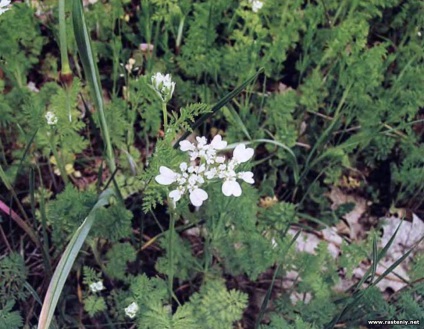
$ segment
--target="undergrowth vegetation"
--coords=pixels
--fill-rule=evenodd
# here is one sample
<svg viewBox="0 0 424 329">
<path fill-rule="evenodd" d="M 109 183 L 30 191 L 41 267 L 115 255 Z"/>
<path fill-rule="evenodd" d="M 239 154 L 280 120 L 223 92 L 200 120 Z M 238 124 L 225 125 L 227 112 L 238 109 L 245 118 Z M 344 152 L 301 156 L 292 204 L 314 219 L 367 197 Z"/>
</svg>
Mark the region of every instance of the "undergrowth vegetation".
<svg viewBox="0 0 424 329">
<path fill-rule="evenodd" d="M 277 329 L 364 328 L 369 320 L 424 320 L 424 257 L 414 257 L 408 266 L 409 277 L 397 276 L 404 285 L 399 291 L 380 290 L 378 284 L 415 251 L 410 249 L 383 273 L 376 270 L 395 238 L 385 245 L 380 243 L 381 217 L 397 209 L 424 217 L 424 51 L 424 4 L 419 0 L 306 1 L 302 0 L 168 0 L 30 1 L 10 3 L 0 0 L 0 286 L 0 329 L 35 328 L 229 329 L 234 328 Z M 322 237 L 322 230 L 341 224 L 356 205 L 346 202 L 335 208 L 329 195 L 336 190 L 366 199 L 365 230 L 357 237 L 341 233 L 336 257 L 331 252 L 324 238 L 311 253 L 297 247 L 304 231 Z M 368 266 L 362 278 L 354 275 L 359 264 Z"/>
</svg>

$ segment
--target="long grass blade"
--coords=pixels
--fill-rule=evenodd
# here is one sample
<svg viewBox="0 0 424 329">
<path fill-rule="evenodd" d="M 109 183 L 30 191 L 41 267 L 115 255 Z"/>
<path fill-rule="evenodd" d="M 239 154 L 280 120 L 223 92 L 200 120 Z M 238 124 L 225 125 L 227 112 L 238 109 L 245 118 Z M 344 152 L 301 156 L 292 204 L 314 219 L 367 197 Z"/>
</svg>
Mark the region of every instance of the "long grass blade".
<svg viewBox="0 0 424 329">
<path fill-rule="evenodd" d="M 265 297 L 262 303 L 260 311 L 256 321 L 255 328 L 255 329 L 259 328 L 259 326 L 262 320 L 269 302 L 275 281 L 280 271 L 282 262 L 279 262 L 276 269 L 275 269 L 271 283 L 268 289 Z M 298 231 L 293 237 L 289 244 L 285 249 L 284 252 L 284 256 L 287 252 L 298 238 L 300 236 L 301 232 L 302 231 Z"/>
<path fill-rule="evenodd" d="M 375 234 L 373 237 L 373 248 L 372 257 L 371 274 L 370 281 L 371 283 L 374 279 L 376 273 L 378 261 L 378 253 L 377 240 Z"/>
<path fill-rule="evenodd" d="M 384 256 L 385 255 L 392 244 L 403 222 L 402 220 L 398 226 L 396 230 L 390 239 L 380 252 L 377 254 L 376 258 L 377 259 L 373 259 L 373 263 L 372 265 L 366 272 L 361 279 L 356 285 L 356 286 L 355 290 L 359 290 L 364 282 L 369 278 L 373 270 L 374 272 L 378 263 Z M 374 254 L 373 257 L 374 258 Z"/>
<path fill-rule="evenodd" d="M 100 117 L 101 130 L 106 147 L 106 152 L 108 164 L 110 171 L 113 172 L 116 168 L 114 156 L 108 127 L 105 115 L 103 98 L 98 69 L 89 34 L 86 24 L 81 0 L 73 0 L 72 12 L 72 16 L 74 33 L 78 50 L 88 84 L 97 109 Z"/>
<path fill-rule="evenodd" d="M 63 288 L 76 258 L 94 222 L 96 210 L 108 204 L 111 196 L 115 193 L 110 189 L 103 192 L 100 196 L 97 202 L 91 210 L 89 214 L 81 225 L 74 234 L 62 256 L 50 282 L 43 304 L 42 310 L 41 311 L 38 325 L 38 329 L 48 329 L 53 318 L 54 312 Z"/>
<path fill-rule="evenodd" d="M 257 79 L 257 77 L 265 70 L 261 67 L 256 73 L 246 80 L 239 86 L 225 96 L 217 103 L 212 107 L 212 111 L 202 116 L 191 125 L 193 131 L 214 115 L 218 111 L 230 101 L 235 97 L 241 93 L 250 83 Z M 174 148 L 178 148 L 180 141 L 185 140 L 189 136 L 190 132 L 186 131 L 177 141 L 174 145 Z"/>
</svg>

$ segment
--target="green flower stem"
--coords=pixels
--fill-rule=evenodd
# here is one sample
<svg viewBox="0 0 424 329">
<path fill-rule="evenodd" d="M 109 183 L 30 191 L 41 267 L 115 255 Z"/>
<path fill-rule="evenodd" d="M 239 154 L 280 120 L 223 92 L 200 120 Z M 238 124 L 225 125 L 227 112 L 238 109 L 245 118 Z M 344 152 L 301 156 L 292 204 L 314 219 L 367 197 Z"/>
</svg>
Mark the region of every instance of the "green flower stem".
<svg viewBox="0 0 424 329">
<path fill-rule="evenodd" d="M 59 155 L 55 146 L 53 142 L 53 135 L 52 133 L 49 140 L 51 149 L 54 156 L 62 178 L 65 184 L 65 186 L 69 182 L 66 170 L 64 166 L 63 160 Z"/>
<path fill-rule="evenodd" d="M 171 212 L 170 215 L 169 233 L 168 240 L 169 238 L 168 245 L 169 266 L 168 277 L 168 285 L 169 291 L 172 295 L 173 289 L 173 285 L 174 271 L 173 264 L 174 266 L 173 253 L 173 244 L 175 225 L 175 209 L 173 205 L 172 206 L 172 201 L 168 199 L 168 204 L 171 204 L 170 208 L 169 208 Z"/>
<path fill-rule="evenodd" d="M 175 208 L 173 204 L 173 201 L 168 198 L 168 204 L 170 205 L 169 210 L 170 208 L 170 221 L 168 239 L 168 255 L 169 259 L 168 282 L 168 288 L 169 292 L 172 297 L 177 303 L 179 305 L 181 305 L 173 291 L 174 269 L 174 261 L 173 244 L 175 228 L 176 215 Z"/>
<path fill-rule="evenodd" d="M 67 46 L 67 35 L 66 31 L 65 10 L 65 0 L 59 0 L 58 8 L 59 12 L 59 35 L 61 59 L 61 71 L 62 75 L 66 74 L 70 74 L 71 72 L 68 59 Z"/>
<path fill-rule="evenodd" d="M 164 133 L 166 133 L 168 127 L 167 110 L 167 105 L 166 107 L 167 103 L 166 102 L 162 102 L 163 121 L 164 127 Z"/>
</svg>

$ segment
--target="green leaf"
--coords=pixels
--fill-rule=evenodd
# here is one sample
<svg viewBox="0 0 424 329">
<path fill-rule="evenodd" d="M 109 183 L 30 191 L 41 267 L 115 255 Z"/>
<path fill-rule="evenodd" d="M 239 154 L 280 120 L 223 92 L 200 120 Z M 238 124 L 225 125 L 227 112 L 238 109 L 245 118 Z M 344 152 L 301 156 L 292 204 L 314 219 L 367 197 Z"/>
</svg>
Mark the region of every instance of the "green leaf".
<svg viewBox="0 0 424 329">
<path fill-rule="evenodd" d="M 101 128 L 106 148 L 107 157 L 109 168 L 112 173 L 115 169 L 115 161 L 107 123 L 104 109 L 104 105 L 98 69 L 89 34 L 86 24 L 81 0 L 73 0 L 72 15 L 74 32 L 78 50 L 88 84 L 97 109 L 100 117 Z"/>
<path fill-rule="evenodd" d="M 108 204 L 109 204 L 110 197 L 114 195 L 113 190 L 106 190 L 100 195 L 98 200 L 91 210 L 89 214 L 81 225 L 74 234 L 62 256 L 50 282 L 44 301 L 39 320 L 38 327 L 40 329 L 48 329 L 52 320 L 54 312 L 66 280 L 70 272 L 76 258 L 95 220 L 95 214 L 98 209 Z"/>
<path fill-rule="evenodd" d="M 225 96 L 216 104 L 212 108 L 212 112 L 203 115 L 191 125 L 192 130 L 197 128 L 207 120 L 210 118 L 218 111 L 230 101 L 239 94 L 252 82 L 262 73 L 264 69 L 260 68 L 254 75 L 247 79 L 239 86 Z M 177 141 L 174 145 L 174 148 L 178 148 L 180 142 L 184 140 L 189 136 L 190 132 L 186 131 Z"/>
</svg>

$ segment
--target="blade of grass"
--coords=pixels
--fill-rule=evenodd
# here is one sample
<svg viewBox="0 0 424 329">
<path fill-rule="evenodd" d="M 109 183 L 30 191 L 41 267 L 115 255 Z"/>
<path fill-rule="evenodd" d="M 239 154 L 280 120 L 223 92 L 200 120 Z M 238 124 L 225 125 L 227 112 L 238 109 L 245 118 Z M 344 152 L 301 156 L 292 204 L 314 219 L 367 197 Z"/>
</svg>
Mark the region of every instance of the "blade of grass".
<svg viewBox="0 0 424 329">
<path fill-rule="evenodd" d="M 378 251 L 376 235 L 373 236 L 373 242 L 372 261 L 371 272 L 370 281 L 372 282 L 374 279 L 376 273 L 378 261 Z"/>
<path fill-rule="evenodd" d="M 27 234 L 37 247 L 43 250 L 41 244 L 34 231 L 19 215 L 0 200 L 0 211 L 7 215 L 11 217 L 13 221 L 15 221 L 18 226 L 22 228 L 23 231 Z M 0 174 L 2 170 L 0 165 Z"/>
<path fill-rule="evenodd" d="M 377 266 L 378 262 L 383 258 L 392 244 L 403 222 L 403 220 L 399 225 L 394 233 L 390 239 L 380 252 L 377 255 L 376 259 L 373 260 L 373 264 L 372 265 L 366 272 L 361 279 L 356 285 L 355 289 L 353 290 L 359 290 L 363 283 L 369 278 L 370 274 L 373 270 L 373 268 Z M 376 263 L 374 266 L 374 262 Z"/>
<path fill-rule="evenodd" d="M 372 282 L 371 286 L 375 286 L 389 274 L 401 263 L 407 258 L 414 248 L 412 248 L 409 250 L 397 260 L 381 275 L 373 282 Z"/>
<path fill-rule="evenodd" d="M 313 147 L 310 151 L 305 162 L 304 168 L 305 168 L 300 176 L 300 181 L 306 176 L 313 166 L 317 165 L 319 161 L 323 158 L 323 154 L 325 154 L 325 152 L 320 156 L 319 156 L 312 162 L 312 158 L 318 150 L 320 146 L 321 147 L 327 143 L 331 137 L 331 133 L 333 132 L 341 117 L 342 109 L 348 95 L 350 91 L 352 85 L 349 85 L 345 90 L 341 99 L 336 109 L 332 120 L 329 126 L 324 131 L 315 143 Z"/>
<path fill-rule="evenodd" d="M 103 137 L 106 147 L 106 153 L 108 165 L 111 172 L 114 172 L 116 166 L 108 127 L 104 111 L 104 105 L 98 69 L 95 59 L 88 30 L 86 24 L 81 0 L 74 0 L 72 8 L 72 16 L 74 33 L 78 50 L 88 84 L 94 101 L 100 117 L 100 124 Z"/>
<path fill-rule="evenodd" d="M 271 297 L 272 290 L 275 283 L 275 281 L 280 271 L 281 265 L 284 258 L 283 256 L 283 260 L 279 262 L 275 271 L 274 272 L 272 280 L 265 297 L 262 303 L 260 311 L 257 319 L 255 325 L 255 329 L 259 328 L 260 323 L 262 320 L 266 310 L 266 308 Z M 284 256 L 300 235 L 302 231 L 298 231 L 293 237 L 289 244 L 286 248 L 284 252 Z M 286 234 L 288 230 L 287 228 L 286 232 Z"/>
<path fill-rule="evenodd" d="M 252 139 L 245 125 L 237 112 L 233 107 L 229 106 L 228 107 L 224 107 L 224 110 L 227 109 L 229 114 L 237 125 L 238 125 L 245 135 L 248 140 L 250 140 Z"/>
<path fill-rule="evenodd" d="M 224 106 L 235 97 L 240 94 L 243 90 L 261 74 L 265 70 L 261 67 L 256 73 L 246 80 L 239 86 L 225 96 L 217 103 L 212 107 L 212 111 L 202 116 L 191 125 L 192 130 L 194 130 L 203 124 L 207 120 L 210 118 Z M 180 137 L 174 145 L 174 148 L 178 148 L 179 142 L 185 140 L 191 132 L 187 131 Z"/>
<path fill-rule="evenodd" d="M 42 306 L 42 302 L 38 294 L 30 284 L 26 281 L 25 282 L 23 286 L 23 287 L 28 290 L 28 291 L 33 297 L 36 302 L 41 306 Z"/>
<path fill-rule="evenodd" d="M 108 204 L 109 204 L 110 197 L 114 195 L 113 190 L 106 190 L 100 195 L 98 200 L 84 221 L 74 234 L 63 254 L 55 271 L 51 280 L 45 297 L 40 315 L 38 326 L 38 329 L 48 329 L 53 318 L 54 312 L 63 288 L 69 273 L 80 250 L 94 222 L 96 210 Z"/>
<path fill-rule="evenodd" d="M 418 246 L 424 239 L 424 235 L 420 240 L 415 243 L 413 247 L 409 250 L 396 261 L 381 275 L 379 276 L 377 280 L 374 281 L 371 285 L 371 286 L 375 286 L 377 284 L 389 274 L 401 263 L 406 259 L 416 246 Z M 399 277 L 405 282 L 404 278 L 403 278 L 398 275 L 395 276 Z"/>
<path fill-rule="evenodd" d="M 354 294 L 350 302 L 345 305 L 341 312 L 334 317 L 333 318 L 331 322 L 324 326 L 324 329 L 333 329 L 337 323 L 342 317 L 342 316 L 355 306 L 360 301 L 364 294 L 364 291 L 359 291 L 358 293 Z"/>
<path fill-rule="evenodd" d="M 352 301 L 348 303 L 338 315 L 334 317 L 332 321 L 324 328 L 329 329 L 334 327 L 344 314 L 350 310 L 354 306 L 358 303 L 366 291 L 372 287 L 375 286 L 389 274 L 394 271 L 394 269 L 408 257 L 413 250 L 424 238 L 423 237 L 409 250 L 397 260 L 381 275 L 364 290 L 355 292 L 352 296 L 354 297 Z M 375 269 L 378 263 L 388 250 L 387 246 L 390 247 L 397 232 L 402 222 L 401 222 L 396 231 L 393 235 L 391 239 L 386 245 L 384 249 L 377 255 L 377 250 L 373 245 L 373 264 L 364 276 L 362 281 L 364 281 L 368 278 L 368 274 L 370 270 L 375 273 Z M 374 275 L 371 275 L 371 280 L 373 279 Z M 405 282 L 402 277 L 403 281 L 408 284 L 408 282 Z"/>
<path fill-rule="evenodd" d="M 45 246 L 41 247 L 41 242 L 38 238 L 35 232 L 31 226 L 27 225 L 28 229 L 32 231 L 34 237 L 37 241 L 31 238 L 36 245 L 40 247 L 43 258 L 43 262 L 46 270 L 49 275 L 51 271 L 50 261 L 50 257 L 48 251 Z M 27 142 L 22 156 L 19 162 L 18 168 L 16 172 L 16 177 L 18 176 L 23 166 L 23 164 L 27 156 L 33 141 L 37 134 L 38 130 L 37 128 Z M 13 187 L 10 183 L 5 187 L 9 186 L 9 190 L 11 191 L 11 195 L 9 203 L 9 209 L 12 209 L 12 203 L 14 198 L 16 202 L 21 211 L 25 214 L 25 212 L 17 197 Z M 20 218 L 15 212 L 13 218 L 10 210 L 9 216 L 16 221 L 16 218 Z M 18 124 L 18 128 L 21 134 L 25 136 L 25 133 L 21 126 Z M 2 176 L 2 169 L 0 165 L 0 177 L 4 180 Z M 22 218 L 20 223 L 26 223 Z M 33 215 L 35 219 L 35 213 L 33 208 Z M 21 228 L 25 229 L 21 225 Z"/>
<path fill-rule="evenodd" d="M 50 256 L 48 252 L 50 249 L 48 240 L 47 227 L 47 218 L 45 210 L 44 194 L 44 190 L 40 190 L 41 194 L 40 195 L 40 211 L 42 228 L 43 246 L 44 250 L 43 255 L 46 272 L 47 275 L 51 276 L 52 272 L 51 264 L 51 260 Z M 37 227 L 35 197 L 35 178 L 34 167 L 30 167 L 29 188 L 30 186 L 30 199 L 32 215 L 35 222 L 33 227 Z M 42 187 L 42 181 L 41 172 L 39 172 L 41 185 Z"/>
</svg>

